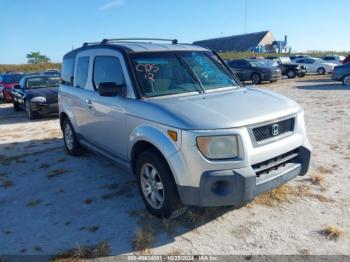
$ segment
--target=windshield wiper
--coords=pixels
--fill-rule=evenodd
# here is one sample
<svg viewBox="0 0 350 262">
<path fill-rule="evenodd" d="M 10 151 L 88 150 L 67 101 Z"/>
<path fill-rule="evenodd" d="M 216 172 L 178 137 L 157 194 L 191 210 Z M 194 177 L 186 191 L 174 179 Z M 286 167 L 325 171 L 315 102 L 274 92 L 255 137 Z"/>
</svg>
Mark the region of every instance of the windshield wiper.
<svg viewBox="0 0 350 262">
<path fill-rule="evenodd" d="M 191 75 L 193 79 L 194 80 L 199 84 L 200 88 L 200 89 L 197 90 L 201 93 L 205 93 L 204 88 L 198 76 L 192 69 L 185 60 L 181 57 L 177 55 L 176 56 L 180 62 L 183 67 L 185 67 L 185 68 Z"/>
</svg>

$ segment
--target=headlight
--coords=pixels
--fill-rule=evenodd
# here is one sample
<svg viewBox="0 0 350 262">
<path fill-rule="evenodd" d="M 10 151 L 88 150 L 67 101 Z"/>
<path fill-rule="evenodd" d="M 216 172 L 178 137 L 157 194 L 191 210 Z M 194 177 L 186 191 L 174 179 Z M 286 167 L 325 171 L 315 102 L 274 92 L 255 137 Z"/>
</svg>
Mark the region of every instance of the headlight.
<svg viewBox="0 0 350 262">
<path fill-rule="evenodd" d="M 46 102 L 46 98 L 42 96 L 39 96 L 32 98 L 30 101 L 34 103 L 45 103 Z"/>
<path fill-rule="evenodd" d="M 200 151 L 206 158 L 211 159 L 230 159 L 238 157 L 239 153 L 238 146 L 238 141 L 237 136 L 232 135 L 228 136 L 217 136 L 201 137 L 197 137 L 197 145 Z"/>
</svg>

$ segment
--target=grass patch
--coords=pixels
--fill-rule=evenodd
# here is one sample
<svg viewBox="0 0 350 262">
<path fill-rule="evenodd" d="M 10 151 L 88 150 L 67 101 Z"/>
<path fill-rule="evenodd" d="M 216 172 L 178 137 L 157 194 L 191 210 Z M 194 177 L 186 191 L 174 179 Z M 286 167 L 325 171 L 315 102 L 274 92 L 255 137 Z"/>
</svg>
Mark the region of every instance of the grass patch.
<svg viewBox="0 0 350 262">
<path fill-rule="evenodd" d="M 47 177 L 50 179 L 57 176 L 64 174 L 65 174 L 69 171 L 68 170 L 62 169 L 55 169 L 53 170 L 47 174 Z"/>
<path fill-rule="evenodd" d="M 93 203 L 94 201 L 91 199 L 87 199 L 83 202 L 87 205 L 89 205 Z"/>
<path fill-rule="evenodd" d="M 316 171 L 321 174 L 332 174 L 333 172 L 333 170 L 327 167 L 321 166 L 319 166 Z"/>
<path fill-rule="evenodd" d="M 108 184 L 102 187 L 104 189 L 114 190 L 118 188 L 118 184 L 116 183 L 110 183 L 112 184 Z"/>
<path fill-rule="evenodd" d="M 155 238 L 154 231 L 150 226 L 144 226 L 144 227 L 137 229 L 135 236 L 132 242 L 134 250 L 136 251 L 140 251 L 144 250 L 149 249 L 152 244 L 153 243 Z"/>
<path fill-rule="evenodd" d="M 37 205 L 41 203 L 42 201 L 39 199 L 33 199 L 27 203 L 28 208 L 29 207 L 32 207 Z"/>
<path fill-rule="evenodd" d="M 315 193 L 311 192 L 308 186 L 304 185 L 300 185 L 296 188 L 290 186 L 285 184 L 268 192 L 266 192 L 255 198 L 252 203 L 273 207 L 281 203 L 286 202 L 290 202 L 292 198 L 299 197 L 303 197 L 312 198 L 316 199 L 321 202 L 334 202 L 334 200 L 328 198 L 322 195 Z"/>
<path fill-rule="evenodd" d="M 339 227 L 335 225 L 327 225 L 321 232 L 322 234 L 326 236 L 327 239 L 332 240 L 337 240 L 346 233 L 345 232 L 345 231 Z"/>
<path fill-rule="evenodd" d="M 325 176 L 326 175 L 322 174 L 315 173 L 311 175 L 311 180 L 312 184 L 319 185 L 319 186 L 323 186 L 325 181 Z"/>
<path fill-rule="evenodd" d="M 43 164 L 38 168 L 42 169 L 46 169 L 50 167 L 50 164 L 45 163 Z"/>
<path fill-rule="evenodd" d="M 76 261 L 82 259 L 93 259 L 103 257 L 110 255 L 111 251 L 110 245 L 106 241 L 102 241 L 102 242 L 96 245 L 88 246 L 78 246 L 77 248 L 61 252 L 57 254 L 53 257 L 51 261 L 57 262 L 60 261 Z"/>
<path fill-rule="evenodd" d="M 15 184 L 10 180 L 6 179 L 2 181 L 2 187 L 7 188 L 11 187 Z"/>
</svg>

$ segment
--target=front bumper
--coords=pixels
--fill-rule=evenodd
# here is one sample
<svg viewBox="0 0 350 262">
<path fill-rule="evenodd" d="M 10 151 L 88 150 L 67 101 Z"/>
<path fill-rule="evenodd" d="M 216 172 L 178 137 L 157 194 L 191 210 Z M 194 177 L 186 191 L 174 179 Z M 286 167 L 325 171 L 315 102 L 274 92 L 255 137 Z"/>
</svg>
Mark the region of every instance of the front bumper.
<svg viewBox="0 0 350 262">
<path fill-rule="evenodd" d="M 332 76 L 332 80 L 341 82 L 343 77 L 343 74 L 338 74 L 334 72 L 336 71 L 333 71 Z"/>
<path fill-rule="evenodd" d="M 253 200 L 255 196 L 277 187 L 298 176 L 302 176 L 306 174 L 309 167 L 311 152 L 305 147 L 301 147 L 296 150 L 298 154 L 296 158 L 282 166 L 263 175 L 257 176 L 252 167 L 232 170 L 209 171 L 202 173 L 199 187 L 179 186 L 178 187 L 179 194 L 183 204 L 193 206 L 224 206 L 231 205 L 239 207 Z"/>
<path fill-rule="evenodd" d="M 37 113 L 41 115 L 45 115 L 58 114 L 58 103 L 56 102 L 52 103 L 30 103 L 30 106 L 32 111 Z"/>
</svg>

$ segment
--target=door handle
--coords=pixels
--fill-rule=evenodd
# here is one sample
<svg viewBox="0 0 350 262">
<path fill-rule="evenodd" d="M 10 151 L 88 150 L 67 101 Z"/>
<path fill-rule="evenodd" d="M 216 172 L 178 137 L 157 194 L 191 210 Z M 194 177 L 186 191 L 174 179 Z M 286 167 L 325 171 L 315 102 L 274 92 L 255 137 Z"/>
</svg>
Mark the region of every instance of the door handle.
<svg viewBox="0 0 350 262">
<path fill-rule="evenodd" d="M 85 101 L 88 106 L 89 109 L 92 109 L 93 107 L 93 105 L 91 99 L 86 99 Z"/>
</svg>

